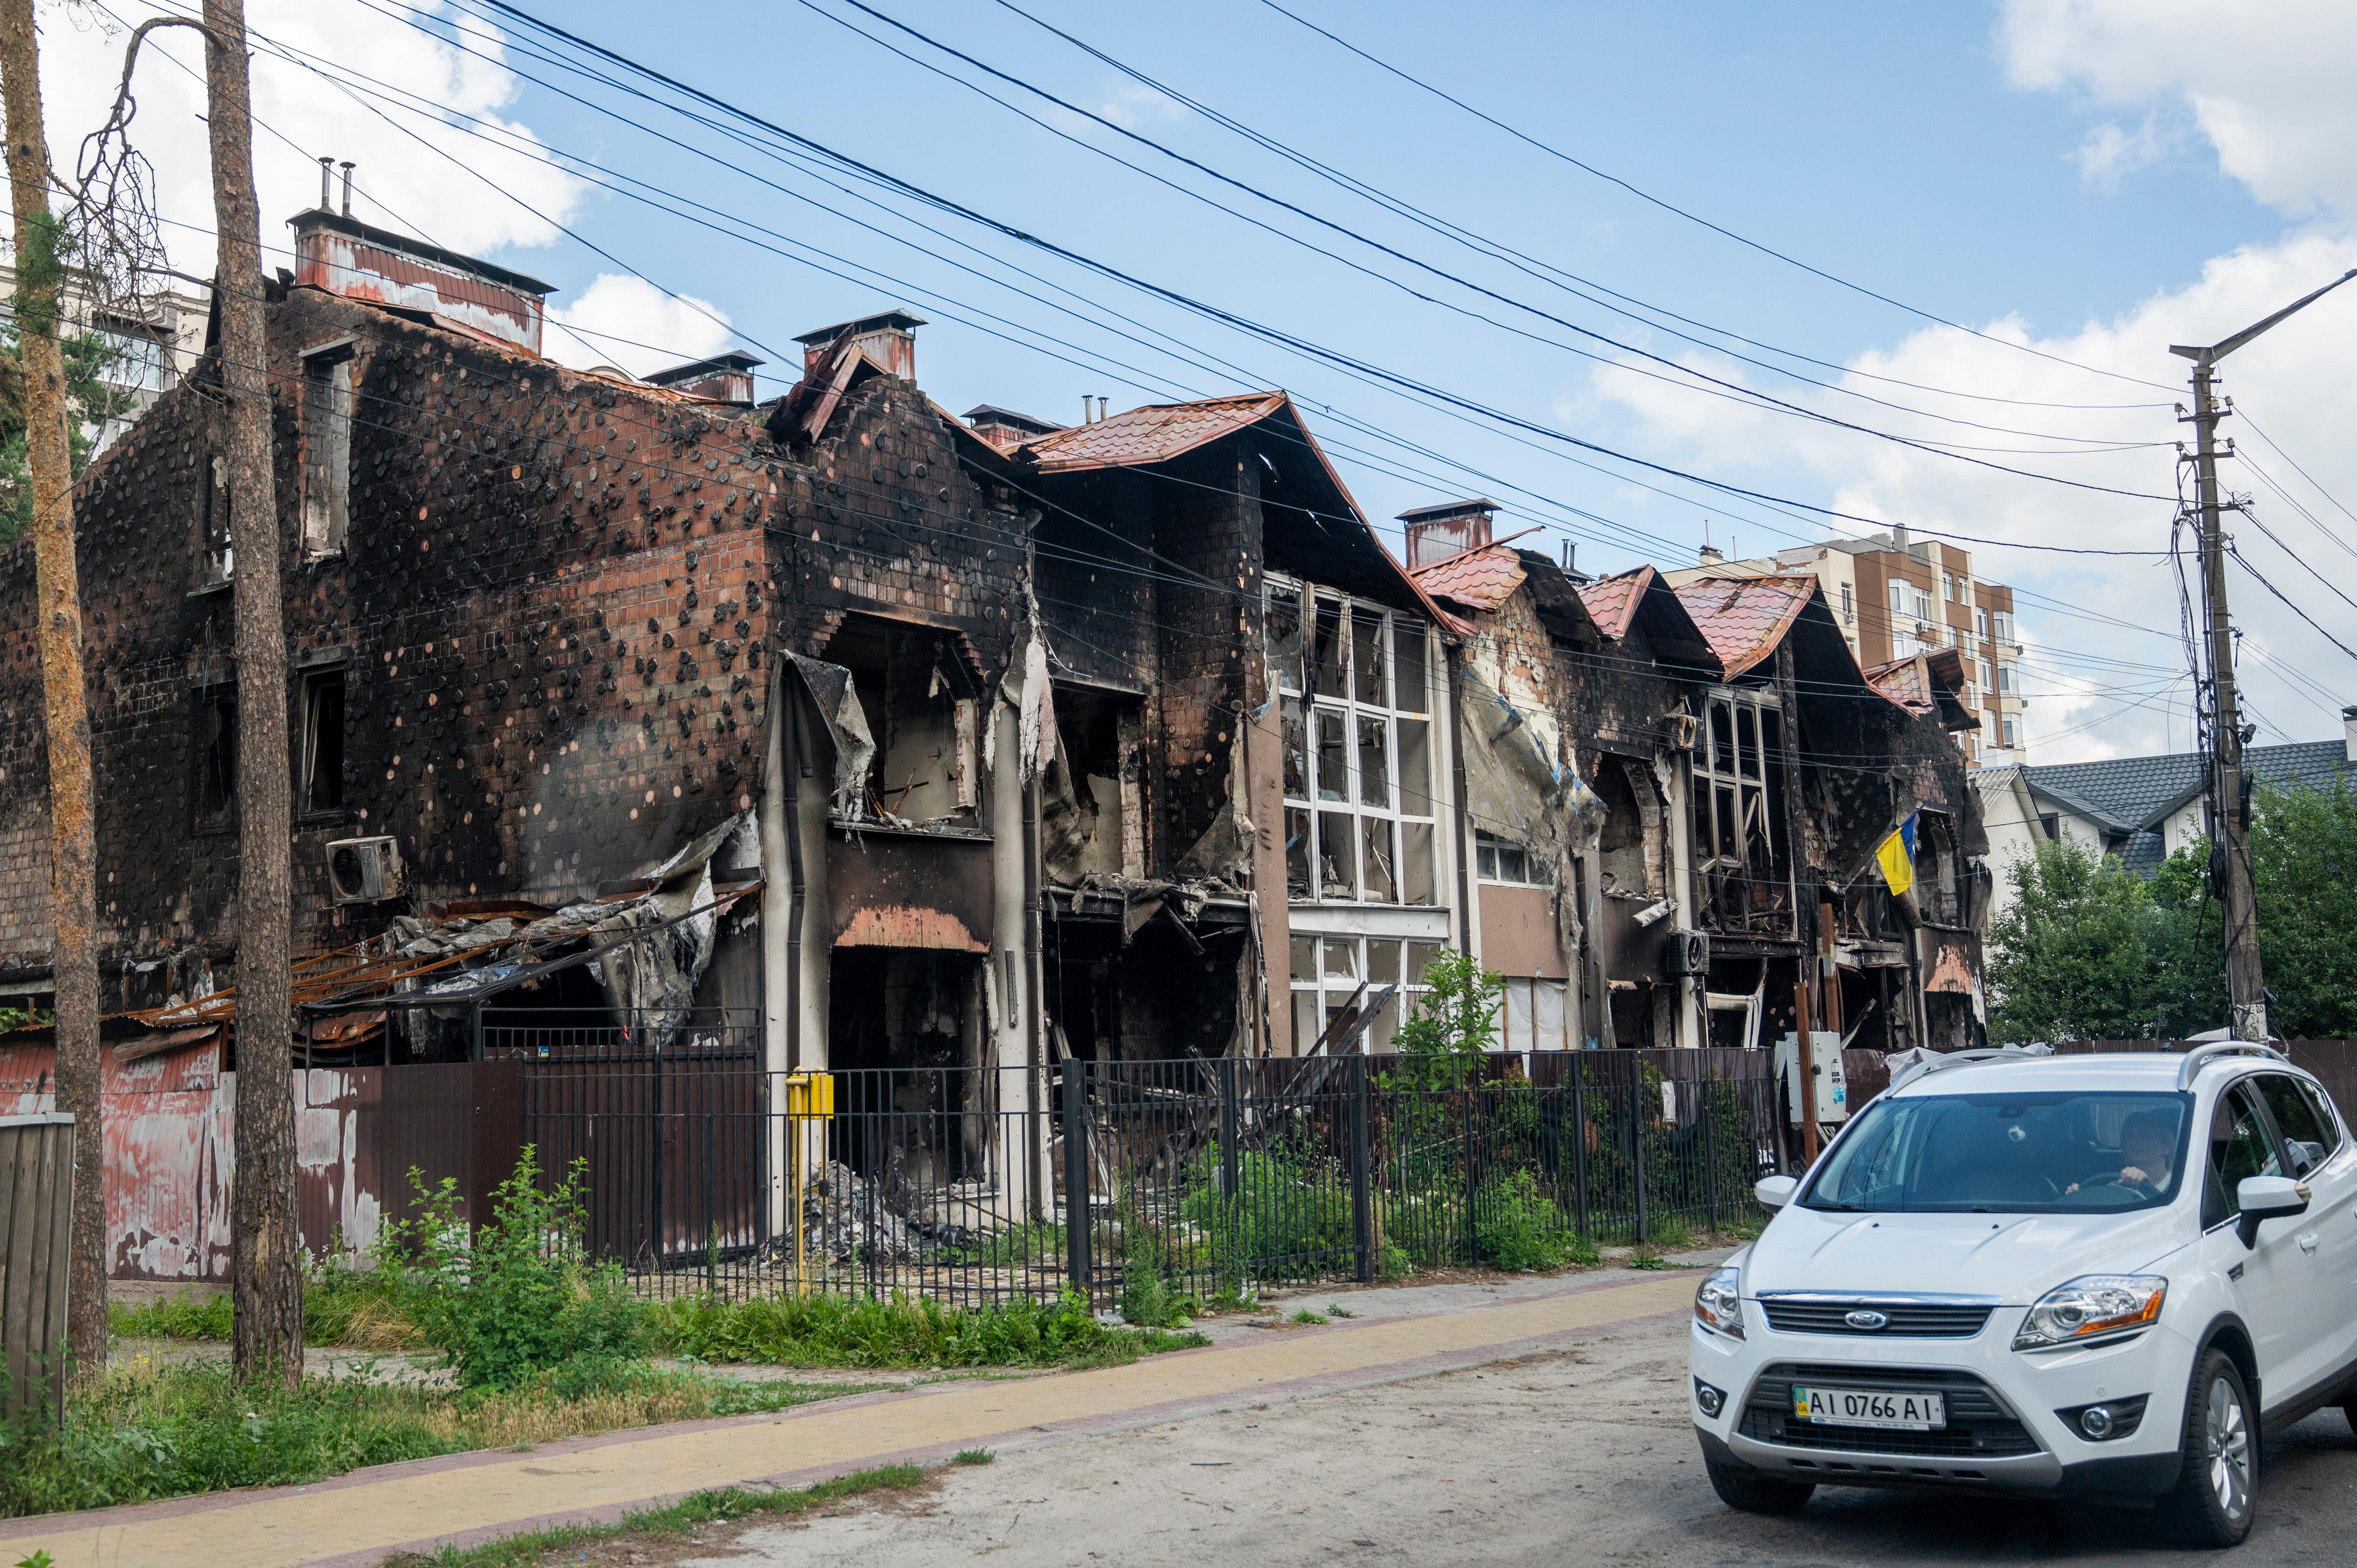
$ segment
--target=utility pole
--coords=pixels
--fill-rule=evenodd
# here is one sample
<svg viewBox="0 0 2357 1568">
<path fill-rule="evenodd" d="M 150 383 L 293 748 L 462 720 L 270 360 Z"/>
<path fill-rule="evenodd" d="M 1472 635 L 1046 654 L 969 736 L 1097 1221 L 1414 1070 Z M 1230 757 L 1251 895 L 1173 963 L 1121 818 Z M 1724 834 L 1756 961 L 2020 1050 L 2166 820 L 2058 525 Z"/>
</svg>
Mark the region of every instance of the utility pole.
<svg viewBox="0 0 2357 1568">
<path fill-rule="evenodd" d="M 78 1380 L 102 1376 L 107 1361 L 106 1262 L 95 908 L 93 792 L 72 499 L 70 409 L 60 337 L 64 268 L 51 193 L 32 0 L 0 0 L 0 97 L 5 97 L 7 170 L 11 183 L 16 283 L 16 308 L 29 474 L 51 838 L 49 902 L 58 1108 L 75 1117 L 78 1172 L 72 1187 L 68 1272 L 70 1342 Z"/>
<path fill-rule="evenodd" d="M 2236 506 L 2220 501 L 2215 424 L 2233 411 L 2220 409 L 2213 392 L 2216 362 L 2357 275 L 2354 270 L 2220 343 L 2206 347 L 2171 346 L 2169 352 L 2193 361 L 2194 410 L 2189 420 L 2196 427 L 2200 554 L 2204 593 L 2202 629 L 2211 695 L 2209 812 L 2213 845 L 2212 876 L 2222 906 L 2233 1036 L 2259 1042 L 2270 1038 L 2256 918 L 2243 756 L 2244 738 L 2234 684 L 2233 629 L 2228 609 L 2222 512 Z"/>
<path fill-rule="evenodd" d="M 291 1069 L 291 777 L 280 532 L 275 502 L 258 209 L 253 181 L 249 58 L 242 0 L 204 0 L 210 132 L 218 251 L 216 294 L 221 325 L 219 361 L 229 406 L 224 444 L 234 547 L 233 620 L 238 672 L 238 811 L 240 833 L 234 1148 L 236 1166 L 232 1215 L 233 1364 L 238 1376 L 299 1382 L 303 1370 L 302 1301 Z"/>
</svg>

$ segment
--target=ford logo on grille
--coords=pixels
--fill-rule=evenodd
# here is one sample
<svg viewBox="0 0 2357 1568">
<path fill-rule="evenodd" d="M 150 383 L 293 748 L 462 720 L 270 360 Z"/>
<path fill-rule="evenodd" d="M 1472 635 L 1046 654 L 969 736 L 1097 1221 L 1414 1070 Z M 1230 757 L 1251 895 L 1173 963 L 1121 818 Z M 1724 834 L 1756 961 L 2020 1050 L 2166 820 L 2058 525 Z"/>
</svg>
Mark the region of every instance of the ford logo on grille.
<svg viewBox="0 0 2357 1568">
<path fill-rule="evenodd" d="M 1861 1309 L 1848 1312 L 1844 1319 L 1851 1328 L 1862 1332 L 1874 1332 L 1885 1328 L 1890 1321 L 1889 1315 L 1880 1311 L 1870 1309 Z"/>
</svg>

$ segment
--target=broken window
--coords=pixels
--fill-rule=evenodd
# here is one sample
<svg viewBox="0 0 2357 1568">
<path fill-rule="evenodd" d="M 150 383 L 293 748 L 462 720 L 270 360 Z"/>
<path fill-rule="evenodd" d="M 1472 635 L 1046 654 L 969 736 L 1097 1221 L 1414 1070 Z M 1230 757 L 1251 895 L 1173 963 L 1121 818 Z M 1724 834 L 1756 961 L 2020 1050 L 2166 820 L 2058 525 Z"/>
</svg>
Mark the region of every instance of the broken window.
<svg viewBox="0 0 2357 1568">
<path fill-rule="evenodd" d="M 1429 640 L 1426 627 L 1378 607 L 1272 578 L 1269 590 L 1271 650 L 1278 648 L 1275 629 L 1307 600 L 1310 635 L 1305 694 L 1280 699 L 1289 894 L 1297 900 L 1341 900 L 1430 906 L 1437 901 L 1433 800 Z"/>
<path fill-rule="evenodd" d="M 1291 585 L 1270 584 L 1265 616 L 1265 644 L 1271 688 L 1282 693 L 1298 693 L 1302 689 L 1303 660 L 1300 589 Z"/>
<path fill-rule="evenodd" d="M 301 418 L 305 464 L 303 546 L 305 556 L 314 558 L 342 551 L 348 532 L 356 367 L 350 344 L 306 355 Z"/>
<path fill-rule="evenodd" d="M 1387 1052 L 1401 1018 L 1414 1016 L 1426 969 L 1441 949 L 1440 944 L 1383 938 L 1296 936 L 1291 942 L 1291 992 L 1294 1008 L 1294 1051 L 1305 1055 L 1334 1025 L 1351 1014 L 1354 1001 L 1364 1007 L 1387 990 L 1392 993 L 1349 1049 L 1374 1053 Z"/>
<path fill-rule="evenodd" d="M 232 580 L 234 564 L 231 529 L 231 496 L 225 458 L 213 455 L 204 466 L 201 478 L 199 516 L 202 528 L 201 549 L 201 580 L 204 586 L 224 585 Z"/>
<path fill-rule="evenodd" d="M 1092 872 L 1122 877 L 1144 875 L 1143 797 L 1140 771 L 1140 705 L 1137 698 L 1060 682 L 1052 688 L 1058 748 L 1053 763 L 1041 774 L 1041 843 L 1049 872 L 1060 882 L 1075 886 Z"/>
<path fill-rule="evenodd" d="M 1694 845 L 1708 919 L 1720 929 L 1791 934 L 1795 909 L 1783 817 L 1784 726 L 1772 693 L 1758 689 L 1721 688 L 1707 699 L 1707 746 L 1697 748 L 1693 757 Z"/>
<path fill-rule="evenodd" d="M 342 806 L 346 677 L 342 670 L 312 674 L 304 682 L 304 725 L 302 733 L 300 811 L 308 814 L 340 812 Z"/>
<path fill-rule="evenodd" d="M 1568 982 L 1560 980 L 1509 977 L 1503 981 L 1501 1004 L 1492 1026 L 1491 1048 L 1512 1052 L 1566 1049 L 1572 1044 L 1566 1026 Z"/>
<path fill-rule="evenodd" d="M 855 816 L 908 824 L 978 825 L 981 807 L 979 686 L 947 635 L 932 629 L 853 614 L 827 644 L 823 661 L 845 668 L 873 748 Z"/>
<path fill-rule="evenodd" d="M 235 826 L 237 793 L 237 704 L 234 688 L 222 686 L 201 689 L 196 696 L 192 729 L 193 736 L 192 831 L 201 833 L 231 831 Z"/>
<path fill-rule="evenodd" d="M 1477 829 L 1475 849 L 1478 876 L 1482 882 L 1515 886 L 1551 886 L 1551 877 L 1544 860 L 1519 843 Z"/>
</svg>

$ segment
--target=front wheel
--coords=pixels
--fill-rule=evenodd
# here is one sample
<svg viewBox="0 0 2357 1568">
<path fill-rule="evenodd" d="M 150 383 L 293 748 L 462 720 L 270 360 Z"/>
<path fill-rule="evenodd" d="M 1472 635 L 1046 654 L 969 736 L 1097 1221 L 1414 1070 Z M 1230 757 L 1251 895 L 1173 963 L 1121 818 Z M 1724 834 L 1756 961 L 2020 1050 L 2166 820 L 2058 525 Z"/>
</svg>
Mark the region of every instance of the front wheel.
<svg viewBox="0 0 2357 1568">
<path fill-rule="evenodd" d="M 1714 1489 L 1724 1503 L 1738 1511 L 1771 1516 L 1788 1516 L 1798 1512 L 1807 1502 L 1815 1489 L 1813 1484 L 1786 1481 L 1761 1475 L 1742 1467 L 1706 1462 L 1706 1468 Z"/>
<path fill-rule="evenodd" d="M 2252 1527 L 2258 1462 L 2257 1433 L 2243 1375 L 2231 1358 L 2213 1348 L 2199 1357 L 2190 1384 L 2182 1438 L 2180 1469 L 2176 1485 L 2163 1500 L 2164 1509 L 2190 1543 L 2216 1547 L 2234 1546 L 2245 1539 Z"/>
</svg>

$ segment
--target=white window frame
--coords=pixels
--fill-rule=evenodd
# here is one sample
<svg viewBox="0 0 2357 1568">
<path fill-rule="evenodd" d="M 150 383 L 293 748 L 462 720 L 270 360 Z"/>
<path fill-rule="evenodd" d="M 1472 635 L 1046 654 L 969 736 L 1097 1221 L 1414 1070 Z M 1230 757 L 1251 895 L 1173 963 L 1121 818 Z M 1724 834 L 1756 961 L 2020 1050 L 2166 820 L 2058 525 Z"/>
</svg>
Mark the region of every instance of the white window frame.
<svg viewBox="0 0 2357 1568">
<path fill-rule="evenodd" d="M 1554 886 L 1548 868 L 1539 862 L 1536 854 L 1524 845 L 1480 829 L 1475 832 L 1476 877 L 1484 884 L 1544 888 Z"/>
<path fill-rule="evenodd" d="M 1333 589 L 1270 573 L 1267 579 L 1270 596 L 1298 596 L 1298 665 L 1272 655 L 1270 682 L 1280 702 L 1281 743 L 1286 749 L 1285 789 L 1288 880 L 1297 847 L 1310 879 L 1308 897 L 1296 886 L 1289 895 L 1292 904 L 1368 904 L 1425 908 L 1442 907 L 1441 844 L 1433 774 L 1442 736 L 1435 671 L 1437 635 L 1428 622 Z M 1337 615 L 1342 658 L 1340 693 L 1318 691 L 1316 671 L 1318 615 L 1329 607 Z M 1365 800 L 1361 735 L 1368 722 L 1383 725 L 1383 762 L 1389 783 L 1389 804 Z M 1410 622 L 1422 629 L 1422 712 L 1401 706 L 1402 679 L 1419 679 L 1401 662 L 1397 628 Z M 1385 666 L 1377 701 L 1361 698 L 1357 626 L 1366 618 L 1376 621 L 1377 653 Z M 1410 904 L 1405 843 L 1416 832 L 1429 841 L 1430 897 Z M 1325 798 L 1329 782 L 1321 776 L 1319 734 L 1329 721 L 1341 725 L 1343 775 L 1334 799 Z M 1351 838 L 1349 883 L 1328 881 L 1329 856 L 1323 836 L 1337 820 L 1348 820 Z M 1404 725 L 1425 725 L 1425 777 L 1412 781 L 1403 777 Z M 1362 854 L 1371 826 L 1390 865 L 1391 897 L 1381 897 Z"/>
<path fill-rule="evenodd" d="M 1777 820 L 1776 797 L 1786 751 L 1795 742 L 1772 689 L 1761 687 L 1717 687 L 1706 694 L 1696 744 L 1689 755 L 1689 806 L 1694 863 L 1706 923 L 1717 929 L 1763 934 L 1790 934 L 1797 930 L 1797 900 L 1793 845 L 1782 843 L 1785 870 L 1784 921 L 1770 929 L 1756 926 L 1746 905 L 1742 925 L 1731 929 L 1721 922 L 1709 880 L 1714 871 L 1750 879 L 1751 846 L 1756 837 L 1765 847 L 1766 863 L 1771 871 L 1784 825 Z M 1717 716 L 1721 709 L 1727 713 L 1727 729 L 1735 743 L 1730 756 L 1721 758 Z M 1746 747 L 1741 713 L 1751 711 L 1751 747 Z M 1756 748 L 1755 772 L 1744 773 L 1745 752 Z M 1732 844 L 1735 865 L 1727 866 L 1727 845 Z M 1767 742 L 1772 717 L 1775 745 Z"/>
<path fill-rule="evenodd" d="M 1361 1034 L 1355 1047 L 1361 1054 L 1379 1054 L 1387 1049 L 1399 1026 L 1414 1014 L 1417 998 L 1429 990 L 1420 978 L 1425 970 L 1415 968 L 1418 948 L 1426 968 L 1447 948 L 1445 940 L 1351 934 L 1295 932 L 1292 940 L 1290 987 L 1295 1055 L 1304 1054 L 1322 1034 L 1329 1022 L 1350 1004 L 1361 985 L 1393 984 L 1394 981 L 1369 982 L 1370 964 L 1379 956 L 1374 950 L 1388 950 L 1399 990 L 1372 1025 Z M 1329 944 L 1348 953 L 1348 972 L 1329 950 Z M 1304 1033 L 1308 1022 L 1314 1017 L 1318 1027 Z"/>
</svg>

